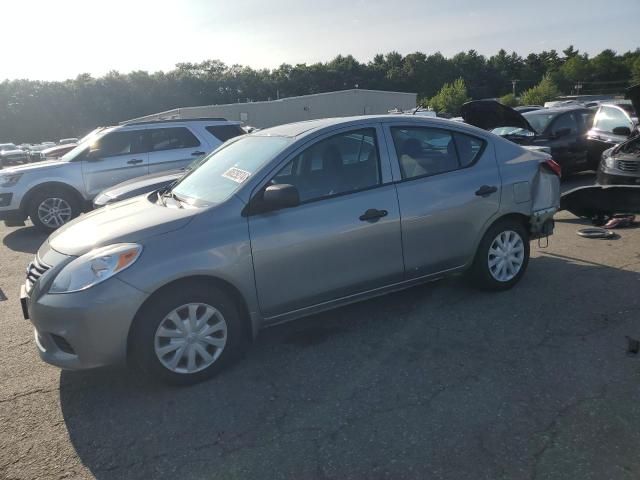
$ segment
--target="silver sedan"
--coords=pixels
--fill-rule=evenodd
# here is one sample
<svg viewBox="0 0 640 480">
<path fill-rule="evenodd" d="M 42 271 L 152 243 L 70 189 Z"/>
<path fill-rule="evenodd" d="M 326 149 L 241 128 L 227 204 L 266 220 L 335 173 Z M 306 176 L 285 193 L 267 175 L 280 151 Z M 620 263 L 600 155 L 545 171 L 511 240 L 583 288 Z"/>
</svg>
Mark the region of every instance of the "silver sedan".
<svg viewBox="0 0 640 480">
<path fill-rule="evenodd" d="M 510 289 L 523 277 L 529 260 L 529 240 L 553 233 L 553 216 L 559 205 L 559 166 L 547 155 L 528 150 L 485 131 L 460 123 L 433 118 L 400 115 L 324 119 L 275 127 L 228 141 L 169 189 L 110 205 L 84 216 L 59 229 L 43 245 L 29 268 L 21 299 L 25 316 L 33 322 L 38 350 L 43 360 L 63 368 L 78 369 L 126 362 L 165 381 L 183 384 L 205 380 L 238 357 L 260 328 L 465 271 L 479 287 L 494 290 Z"/>
</svg>

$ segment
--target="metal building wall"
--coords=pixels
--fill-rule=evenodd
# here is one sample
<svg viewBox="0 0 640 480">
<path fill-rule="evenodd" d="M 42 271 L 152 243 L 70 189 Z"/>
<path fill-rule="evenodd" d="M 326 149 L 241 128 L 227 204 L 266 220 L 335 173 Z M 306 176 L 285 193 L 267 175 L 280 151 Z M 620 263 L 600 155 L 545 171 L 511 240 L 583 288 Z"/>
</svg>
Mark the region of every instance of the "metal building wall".
<svg viewBox="0 0 640 480">
<path fill-rule="evenodd" d="M 417 93 L 392 92 L 357 89 L 346 90 L 296 97 L 292 97 L 271 101 L 180 108 L 128 121 L 129 122 L 158 119 L 216 117 L 223 117 L 229 120 L 238 120 L 255 127 L 262 128 L 299 121 L 322 118 L 369 114 L 384 114 L 393 109 L 405 110 L 415 108 L 417 100 Z"/>
</svg>

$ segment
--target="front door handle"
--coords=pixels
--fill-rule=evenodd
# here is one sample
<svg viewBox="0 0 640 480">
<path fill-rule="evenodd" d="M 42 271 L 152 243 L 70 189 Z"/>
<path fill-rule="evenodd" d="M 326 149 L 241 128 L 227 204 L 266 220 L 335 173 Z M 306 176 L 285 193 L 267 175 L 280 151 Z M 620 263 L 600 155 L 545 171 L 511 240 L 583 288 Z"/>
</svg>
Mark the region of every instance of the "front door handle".
<svg viewBox="0 0 640 480">
<path fill-rule="evenodd" d="M 205 154 L 207 152 L 199 151 L 195 151 L 190 154 L 193 156 L 201 156 Z"/>
<path fill-rule="evenodd" d="M 127 164 L 132 165 L 136 165 L 144 162 L 143 161 L 142 159 L 133 159 L 128 161 L 127 160 Z"/>
<path fill-rule="evenodd" d="M 496 186 L 494 186 L 482 185 L 475 193 L 475 195 L 479 196 L 484 197 L 488 196 L 494 193 L 498 190 Z"/>
<path fill-rule="evenodd" d="M 384 210 L 373 209 L 369 209 L 363 214 L 358 218 L 362 221 L 368 221 L 373 222 L 378 220 L 378 219 L 388 215 L 388 211 Z"/>
</svg>

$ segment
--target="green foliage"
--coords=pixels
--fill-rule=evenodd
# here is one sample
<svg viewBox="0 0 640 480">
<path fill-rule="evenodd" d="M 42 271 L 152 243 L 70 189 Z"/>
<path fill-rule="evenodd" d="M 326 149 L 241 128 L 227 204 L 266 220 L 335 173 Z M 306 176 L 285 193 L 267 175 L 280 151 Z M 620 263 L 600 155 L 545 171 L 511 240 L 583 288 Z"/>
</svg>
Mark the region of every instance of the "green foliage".
<svg viewBox="0 0 640 480">
<path fill-rule="evenodd" d="M 429 100 L 429 107 L 433 109 L 437 112 L 444 112 L 454 116 L 459 115 L 461 106 L 471 99 L 467 94 L 467 89 L 464 81 L 461 77 L 450 83 L 446 83 L 436 95 Z"/>
<path fill-rule="evenodd" d="M 500 97 L 499 102 L 504 105 L 511 107 L 514 107 L 519 105 L 519 101 L 518 100 L 513 94 L 514 93 L 509 93 Z"/>
<path fill-rule="evenodd" d="M 544 105 L 545 102 L 552 100 L 561 94 L 556 85 L 552 80 L 549 75 L 545 75 L 539 84 L 524 92 L 521 98 L 522 105 Z"/>
<path fill-rule="evenodd" d="M 503 49 L 488 58 L 473 50 L 459 53 L 448 59 L 439 52 L 428 55 L 417 51 L 404 56 L 397 52 L 376 55 L 371 62 L 360 62 L 351 55 L 340 55 L 326 63 L 282 65 L 274 69 L 256 69 L 239 65 L 227 65 L 218 60 L 208 60 L 198 63 L 179 63 L 172 71 L 149 73 L 141 70 L 125 74 L 113 71 L 97 79 L 88 74 L 80 74 L 76 78 L 60 82 L 17 80 L 0 82 L 0 142 L 36 142 L 82 135 L 99 125 L 108 125 L 131 118 L 179 107 L 231 103 L 250 100 L 263 100 L 352 88 L 391 90 L 416 92 L 421 99 L 433 99 L 441 108 L 455 115 L 463 98 L 497 98 L 511 92 L 513 80 L 519 80 L 517 93 L 540 82 L 545 74 L 563 93 L 574 93 L 576 83 L 584 82 L 582 93 L 622 93 L 628 81 L 640 82 L 640 49 L 619 54 L 611 50 L 605 50 L 591 59 L 571 46 L 560 53 L 552 50 L 529 54 L 525 57 Z M 466 93 L 460 95 L 455 86 L 458 78 L 463 78 Z M 444 94 L 439 92 L 445 83 L 449 85 Z"/>
</svg>

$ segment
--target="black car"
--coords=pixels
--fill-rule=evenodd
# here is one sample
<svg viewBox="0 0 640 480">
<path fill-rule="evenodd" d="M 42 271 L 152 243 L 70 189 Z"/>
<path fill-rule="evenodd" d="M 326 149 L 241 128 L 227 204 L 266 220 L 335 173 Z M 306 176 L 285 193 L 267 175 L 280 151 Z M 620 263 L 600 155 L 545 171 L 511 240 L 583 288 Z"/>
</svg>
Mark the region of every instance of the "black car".
<svg viewBox="0 0 640 480">
<path fill-rule="evenodd" d="M 564 174 L 586 170 L 596 170 L 598 160 L 591 158 L 587 133 L 592 123 L 594 111 L 580 106 L 545 108 L 527 112 L 523 114 L 494 100 L 479 100 L 469 102 L 463 105 L 461 112 L 465 122 L 495 133 L 523 146 L 546 147 L 555 161 L 560 164 Z"/>
</svg>

